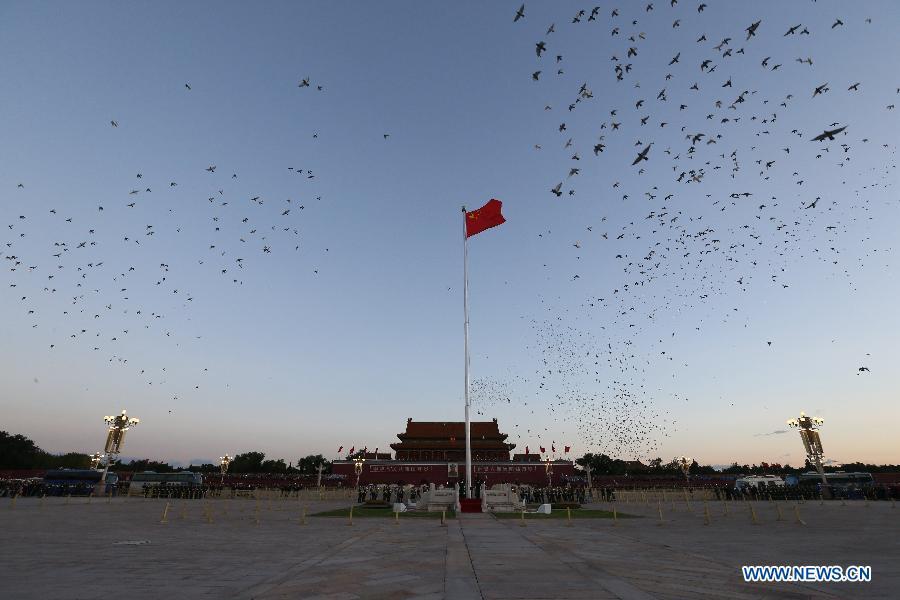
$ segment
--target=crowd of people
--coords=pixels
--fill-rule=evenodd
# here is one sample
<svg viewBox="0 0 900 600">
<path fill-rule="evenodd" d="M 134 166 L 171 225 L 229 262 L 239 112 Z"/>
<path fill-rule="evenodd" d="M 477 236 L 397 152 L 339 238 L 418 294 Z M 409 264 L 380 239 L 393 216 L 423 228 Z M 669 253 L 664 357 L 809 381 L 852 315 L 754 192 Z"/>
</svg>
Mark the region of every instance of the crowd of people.
<svg viewBox="0 0 900 600">
<path fill-rule="evenodd" d="M 729 486 L 714 486 L 702 488 L 711 490 L 717 500 L 816 500 L 820 498 L 852 500 L 900 500 L 900 486 L 884 484 L 862 487 L 834 487 L 824 491 L 818 486 L 770 486 L 762 488 L 747 486 L 739 489 Z M 317 489 L 314 483 L 302 482 L 269 486 L 245 482 L 211 482 L 200 485 L 182 485 L 167 483 L 143 486 L 140 492 L 130 494 L 151 498 L 172 498 L 183 499 L 234 496 L 242 493 L 251 493 L 258 489 L 274 490 L 286 497 L 298 497 L 304 490 Z M 610 486 L 588 488 L 582 485 L 569 484 L 561 486 L 513 485 L 512 490 L 526 504 L 606 502 L 616 501 L 619 488 Z M 0 478 L 0 497 L 86 496 L 96 492 L 94 484 L 86 481 L 74 481 L 62 483 L 51 483 L 39 478 Z M 357 502 L 416 503 L 429 488 L 428 484 L 367 484 L 355 489 Z M 121 495 L 129 494 L 129 482 L 120 480 L 115 486 L 109 485 L 106 492 Z M 480 498 L 480 488 L 476 487 L 474 495 Z M 695 488 L 689 488 L 692 497 Z M 461 496 L 465 493 L 461 485 Z"/>
</svg>

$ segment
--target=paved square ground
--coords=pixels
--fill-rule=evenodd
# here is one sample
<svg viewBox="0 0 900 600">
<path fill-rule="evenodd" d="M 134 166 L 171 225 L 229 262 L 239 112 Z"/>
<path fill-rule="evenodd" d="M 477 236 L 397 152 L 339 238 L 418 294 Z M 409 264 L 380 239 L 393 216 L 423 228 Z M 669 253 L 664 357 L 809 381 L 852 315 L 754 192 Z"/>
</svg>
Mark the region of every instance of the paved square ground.
<svg viewBox="0 0 900 600">
<path fill-rule="evenodd" d="M 0 503 L 0 599 L 175 598 L 206 599 L 369 598 L 519 599 L 844 598 L 900 598 L 900 510 L 889 503 L 810 503 L 778 505 L 761 501 L 753 506 L 759 523 L 754 523 L 747 503 L 722 503 L 709 503 L 710 524 L 706 525 L 702 503 L 664 505 L 648 504 L 618 504 L 618 510 L 643 517 L 618 520 L 593 519 L 536 521 L 498 520 L 489 515 L 461 515 L 444 526 L 432 519 L 356 519 L 351 527 L 346 519 L 300 516 L 347 505 L 345 501 L 254 501 L 249 499 L 171 502 L 166 525 L 160 523 L 166 500 L 126 499 L 101 500 L 21 499 Z M 739 570 L 742 564 L 829 565 L 872 565 L 872 583 L 744 584 Z"/>
</svg>

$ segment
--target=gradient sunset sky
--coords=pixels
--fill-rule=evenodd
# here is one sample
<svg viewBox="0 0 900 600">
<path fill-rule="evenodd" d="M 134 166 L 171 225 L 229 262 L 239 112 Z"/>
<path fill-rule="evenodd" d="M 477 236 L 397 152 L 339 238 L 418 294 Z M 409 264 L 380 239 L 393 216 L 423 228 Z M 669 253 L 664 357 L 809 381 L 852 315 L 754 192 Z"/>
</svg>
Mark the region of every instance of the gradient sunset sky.
<svg viewBox="0 0 900 600">
<path fill-rule="evenodd" d="M 713 2 L 700 13 L 696 2 L 604 3 L 595 21 L 586 21 L 593 4 L 526 2 L 526 18 L 513 23 L 516 2 L 5 2 L 0 9 L 0 138 L 0 429 L 27 435 L 47 450 L 95 452 L 105 437 L 102 417 L 125 408 L 143 421 L 128 437 L 126 454 L 188 463 L 255 449 L 289 460 L 315 452 L 334 458 L 339 445 L 386 449 L 408 419 L 440 421 L 463 418 L 462 209 L 500 198 L 507 223 L 469 240 L 472 377 L 477 419 L 496 418 L 518 448 L 569 444 L 575 453 L 606 451 L 628 459 L 690 455 L 702 462 L 803 462 L 802 445 L 784 423 L 802 410 L 826 418 L 822 435 L 827 459 L 900 463 L 894 427 L 900 418 L 896 345 L 900 332 L 897 231 L 900 224 L 896 161 L 900 5 L 895 2 Z M 834 141 L 809 141 L 833 123 L 848 126 Z M 694 182 L 676 180 L 685 167 L 704 171 Z M 631 165 L 639 150 L 652 141 L 648 162 Z M 692 152 L 686 134 L 705 133 Z M 614 65 L 633 65 L 617 82 Z M 714 73 L 699 67 L 706 58 L 719 66 Z M 785 35 L 797 23 L 810 32 Z"/>
</svg>

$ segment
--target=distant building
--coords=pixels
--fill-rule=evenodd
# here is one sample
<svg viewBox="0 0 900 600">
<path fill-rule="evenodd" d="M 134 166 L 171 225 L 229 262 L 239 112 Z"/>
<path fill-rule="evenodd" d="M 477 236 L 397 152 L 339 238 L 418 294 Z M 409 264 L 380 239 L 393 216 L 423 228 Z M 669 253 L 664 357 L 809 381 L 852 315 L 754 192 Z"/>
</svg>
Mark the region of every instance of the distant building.
<svg viewBox="0 0 900 600">
<path fill-rule="evenodd" d="M 407 421 L 405 431 L 397 435 L 399 442 L 391 444 L 396 458 L 379 452 L 376 459 L 373 452 L 366 454 L 359 484 L 384 483 L 452 485 L 465 479 L 465 422 L 452 422 L 414 421 L 410 417 Z M 473 475 L 476 484 L 513 483 L 545 485 L 548 481 L 546 460 L 542 461 L 540 455 L 532 453 L 509 455 L 517 445 L 507 441 L 508 435 L 500 432 L 497 419 L 491 421 L 470 423 L 472 449 Z M 574 466 L 570 460 L 556 459 L 551 462 L 551 478 L 553 485 L 563 485 L 577 477 Z M 344 477 L 345 485 L 356 485 L 356 476 L 353 460 L 339 460 L 333 462 L 333 474 Z"/>
<path fill-rule="evenodd" d="M 406 426 L 406 431 L 397 435 L 401 442 L 390 444 L 397 460 L 465 462 L 465 422 L 415 422 L 409 417 Z M 506 443 L 507 435 L 500 432 L 497 419 L 487 422 L 470 422 L 470 432 L 473 461 L 508 461 L 511 452 L 516 444 Z"/>
</svg>

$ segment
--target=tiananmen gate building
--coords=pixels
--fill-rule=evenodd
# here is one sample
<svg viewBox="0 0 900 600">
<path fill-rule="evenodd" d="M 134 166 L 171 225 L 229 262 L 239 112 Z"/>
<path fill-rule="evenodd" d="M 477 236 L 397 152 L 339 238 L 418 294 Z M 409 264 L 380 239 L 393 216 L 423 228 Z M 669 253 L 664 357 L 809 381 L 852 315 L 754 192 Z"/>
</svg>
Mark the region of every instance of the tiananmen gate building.
<svg viewBox="0 0 900 600">
<path fill-rule="evenodd" d="M 410 418 L 403 433 L 396 434 L 400 441 L 389 445 L 394 452 L 394 459 L 387 453 L 366 453 L 359 484 L 379 483 L 406 484 L 433 483 L 437 485 L 452 485 L 463 480 L 465 473 L 465 422 L 417 422 Z M 484 422 L 471 422 L 471 433 L 473 476 L 476 484 L 514 483 L 544 485 L 548 483 L 547 464 L 537 453 L 511 454 L 517 445 L 507 441 L 508 435 L 500 431 L 497 419 Z M 563 485 L 577 475 L 571 460 L 558 459 L 551 461 L 551 478 L 553 485 Z M 354 460 L 338 460 L 333 463 L 333 473 L 344 477 L 347 485 L 356 485 L 356 477 Z"/>
</svg>

